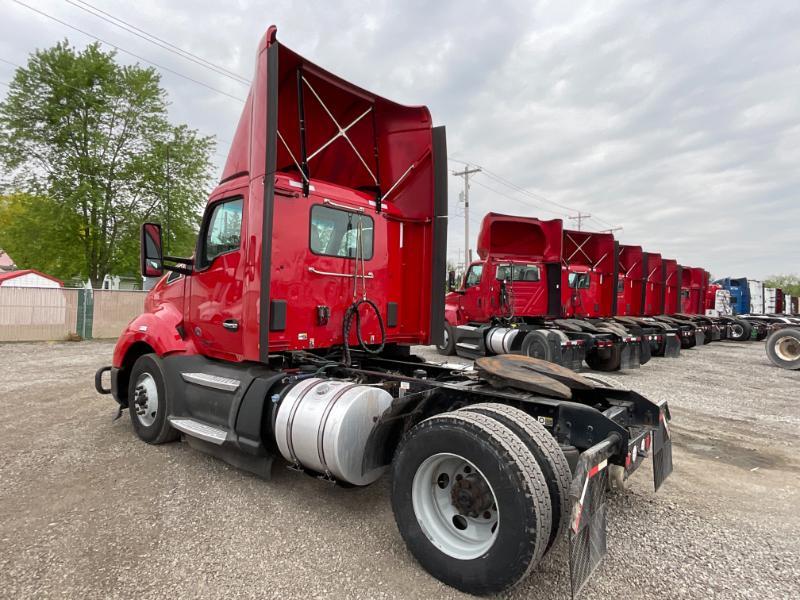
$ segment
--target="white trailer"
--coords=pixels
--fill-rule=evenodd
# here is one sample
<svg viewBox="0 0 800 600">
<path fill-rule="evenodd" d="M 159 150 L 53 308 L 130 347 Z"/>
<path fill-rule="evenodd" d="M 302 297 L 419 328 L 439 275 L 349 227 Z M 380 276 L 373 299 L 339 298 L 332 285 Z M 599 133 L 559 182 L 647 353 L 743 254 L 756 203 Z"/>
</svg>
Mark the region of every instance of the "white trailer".
<svg viewBox="0 0 800 600">
<path fill-rule="evenodd" d="M 750 314 L 765 314 L 765 301 L 764 286 L 762 281 L 748 279 L 748 283 L 750 296 Z"/>
<path fill-rule="evenodd" d="M 764 314 L 775 314 L 776 308 L 777 288 L 765 287 L 763 288 L 764 294 Z"/>
</svg>

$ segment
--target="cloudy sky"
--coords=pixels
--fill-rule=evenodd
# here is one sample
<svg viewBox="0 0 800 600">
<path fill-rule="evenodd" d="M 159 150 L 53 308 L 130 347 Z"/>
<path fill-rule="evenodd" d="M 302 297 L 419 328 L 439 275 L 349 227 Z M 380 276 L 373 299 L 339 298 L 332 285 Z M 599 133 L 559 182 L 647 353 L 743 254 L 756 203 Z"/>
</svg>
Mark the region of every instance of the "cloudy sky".
<svg viewBox="0 0 800 600">
<path fill-rule="evenodd" d="M 162 69 L 163 83 L 169 94 L 172 118 L 218 137 L 217 165 L 221 167 L 240 112 L 247 87 L 142 40 L 75 6 L 95 7 L 248 79 L 252 73 L 256 43 L 268 24 L 277 23 L 282 42 L 318 64 L 370 90 L 403 103 L 428 105 L 436 123 L 447 125 L 451 170 L 463 168 L 461 160 L 487 170 L 474 177 L 470 192 L 471 246 L 486 210 L 549 218 L 575 216 L 579 210 L 592 215 L 583 226 L 595 230 L 621 226 L 616 235 L 622 243 L 639 244 L 690 265 L 707 267 L 713 274 L 759 278 L 800 269 L 800 3 L 785 1 L 647 1 L 547 2 L 494 0 L 489 2 L 290 1 L 146 0 L 21 0 L 26 4 L 155 63 L 206 84 L 217 92 Z M 22 65 L 28 53 L 66 38 L 80 47 L 93 39 L 9 0 L 0 2 L 0 59 Z M 454 261 L 463 256 L 464 228 L 460 178 L 450 177 L 449 253 Z M 15 67 L 0 61 L 0 82 L 9 82 Z M 120 52 L 120 61 L 137 62 L 130 54 Z"/>
</svg>

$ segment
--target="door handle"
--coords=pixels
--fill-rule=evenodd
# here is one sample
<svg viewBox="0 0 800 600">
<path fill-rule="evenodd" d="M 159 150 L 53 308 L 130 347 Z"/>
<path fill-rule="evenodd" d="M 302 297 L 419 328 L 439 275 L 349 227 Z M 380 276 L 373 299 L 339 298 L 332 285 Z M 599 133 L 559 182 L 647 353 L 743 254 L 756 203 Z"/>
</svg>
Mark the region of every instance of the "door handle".
<svg viewBox="0 0 800 600">
<path fill-rule="evenodd" d="M 223 322 L 223 327 L 226 329 L 233 331 L 237 331 L 239 327 L 239 324 L 237 320 L 233 319 L 228 319 L 224 321 Z"/>
</svg>

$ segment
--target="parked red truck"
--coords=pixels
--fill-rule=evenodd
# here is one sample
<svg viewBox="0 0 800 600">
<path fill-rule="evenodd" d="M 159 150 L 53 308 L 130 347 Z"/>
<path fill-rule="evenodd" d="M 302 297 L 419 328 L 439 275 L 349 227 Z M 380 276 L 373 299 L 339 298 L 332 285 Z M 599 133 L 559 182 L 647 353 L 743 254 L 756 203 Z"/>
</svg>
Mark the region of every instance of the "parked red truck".
<svg viewBox="0 0 800 600">
<path fill-rule="evenodd" d="M 663 291 L 662 266 L 660 254 L 645 253 L 641 246 L 619 245 L 617 258 L 618 266 L 617 299 L 615 315 L 617 321 L 629 327 L 639 326 L 642 339 L 649 341 L 651 355 L 661 357 L 678 357 L 680 352 L 680 342 L 678 338 L 678 329 L 673 325 L 657 320 L 651 317 L 661 314 L 661 305 L 663 301 Z"/>
<path fill-rule="evenodd" d="M 438 349 L 444 355 L 456 354 L 466 358 L 512 353 L 530 356 L 579 370 L 584 359 L 591 368 L 602 370 L 639 367 L 639 341 L 623 329 L 569 317 L 583 312 L 580 302 L 585 293 L 587 304 L 595 302 L 592 295 L 601 288 L 594 286 L 586 292 L 578 287 L 589 281 L 589 275 L 581 279 L 570 273 L 564 254 L 564 234 L 561 220 L 543 221 L 535 218 L 489 213 L 484 217 L 478 239 L 478 260 L 469 265 L 459 287 L 452 281 L 445 302 L 444 338 Z"/>
<path fill-rule="evenodd" d="M 672 470 L 667 403 L 650 401 L 632 391 L 607 388 L 550 363 L 509 355 L 477 359 L 474 370 L 429 363 L 410 353 L 411 345 L 437 343 L 444 317 L 447 181 L 445 129 L 434 126 L 426 107 L 406 107 L 359 88 L 326 71 L 280 44 L 272 26 L 259 44 L 255 77 L 220 182 L 208 199 L 193 259 L 163 256 L 160 226 L 148 222 L 142 229 L 142 272 L 148 277 L 164 276 L 147 296 L 145 311 L 126 327 L 115 346 L 112 365 L 98 369 L 94 386 L 129 411 L 134 432 L 152 445 L 182 438 L 193 447 L 267 478 L 275 460 L 329 482 L 352 486 L 368 485 L 391 469 L 391 500 L 396 522 L 410 552 L 426 570 L 442 581 L 468 593 L 493 594 L 521 582 L 567 530 L 572 593 L 581 589 L 605 553 L 605 492 L 610 470 L 627 477 L 651 454 L 656 490 Z M 560 273 L 560 264 L 543 263 L 538 274 Z M 518 270 L 524 282 L 528 268 L 523 261 Z"/>
</svg>

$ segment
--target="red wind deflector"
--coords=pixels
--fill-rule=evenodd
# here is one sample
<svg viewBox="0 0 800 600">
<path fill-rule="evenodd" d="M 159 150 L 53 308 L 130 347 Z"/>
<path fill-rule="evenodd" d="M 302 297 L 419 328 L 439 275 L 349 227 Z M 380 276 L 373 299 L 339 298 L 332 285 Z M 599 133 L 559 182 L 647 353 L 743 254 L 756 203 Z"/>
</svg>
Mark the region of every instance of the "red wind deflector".
<svg viewBox="0 0 800 600">
<path fill-rule="evenodd" d="M 490 255 L 499 258 L 517 258 L 521 260 L 540 260 L 544 262 L 557 262 L 561 260 L 562 238 L 562 221 L 558 219 L 544 221 L 534 218 L 520 217 L 495 213 L 489 213 L 484 216 L 478 238 L 477 251 L 480 258 L 485 259 Z"/>
<path fill-rule="evenodd" d="M 429 219 L 433 212 L 433 196 L 429 184 L 432 173 L 432 147 L 431 118 L 427 107 L 407 107 L 368 92 L 319 67 L 277 42 L 275 27 L 270 27 L 260 44 L 255 77 L 236 131 L 223 174 L 222 181 L 248 173 L 253 178 L 264 174 L 263 146 L 266 135 L 266 48 L 278 45 L 276 171 L 294 174 L 302 183 L 314 179 L 370 193 L 397 206 L 407 219 Z"/>
<path fill-rule="evenodd" d="M 599 273 L 608 273 L 613 274 L 615 265 L 614 238 L 612 234 L 569 230 L 565 230 L 563 236 L 563 260 L 566 265 L 581 265 L 586 266 Z"/>
<path fill-rule="evenodd" d="M 639 281 L 644 279 L 643 251 L 641 246 L 623 245 L 619 245 L 619 273 L 626 278 Z"/>
</svg>

